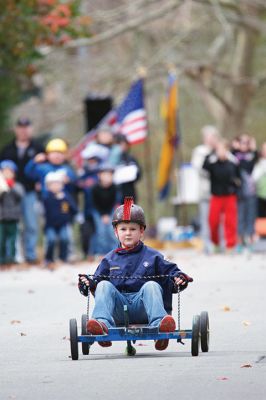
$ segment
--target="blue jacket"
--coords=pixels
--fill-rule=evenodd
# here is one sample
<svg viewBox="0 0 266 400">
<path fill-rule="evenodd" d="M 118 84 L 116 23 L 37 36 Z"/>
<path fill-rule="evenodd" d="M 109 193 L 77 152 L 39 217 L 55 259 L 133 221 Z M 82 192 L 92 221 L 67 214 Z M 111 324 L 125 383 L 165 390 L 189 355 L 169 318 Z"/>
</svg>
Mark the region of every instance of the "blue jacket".
<svg viewBox="0 0 266 400">
<path fill-rule="evenodd" d="M 48 191 L 44 194 L 43 201 L 45 212 L 45 229 L 51 227 L 57 229 L 59 229 L 64 226 L 68 224 L 72 221 L 74 215 L 77 214 L 77 207 L 72 197 L 69 193 L 62 193 L 62 198 L 57 198 L 53 193 Z"/>
<path fill-rule="evenodd" d="M 76 175 L 73 169 L 69 164 L 65 163 L 61 165 L 54 165 L 49 162 L 40 163 L 36 163 L 31 159 L 27 164 L 24 171 L 27 178 L 32 180 L 36 182 L 40 182 L 42 187 L 41 189 L 43 195 L 46 191 L 45 184 L 45 179 L 46 175 L 50 172 L 64 171 L 68 177 L 70 181 L 69 183 L 65 185 L 65 190 L 73 194 L 74 194 L 76 188 L 75 187 Z"/>
<path fill-rule="evenodd" d="M 108 280 L 121 292 L 137 292 L 149 280 L 157 281 L 161 286 L 163 290 L 163 296 L 164 306 L 167 312 L 172 311 L 172 293 L 176 293 L 173 277 L 179 276 L 182 272 L 175 263 L 167 261 L 162 254 L 140 242 L 135 248 L 129 251 L 125 249 L 117 249 L 110 252 L 105 256 L 99 265 L 94 275 L 95 284 L 103 279 Z M 168 275 L 171 277 L 155 278 L 151 278 L 145 279 L 145 276 L 153 276 L 155 275 Z M 137 279 L 131 278 L 115 278 L 119 276 L 139 277 Z M 111 276 L 111 278 L 101 278 L 100 275 Z"/>
</svg>

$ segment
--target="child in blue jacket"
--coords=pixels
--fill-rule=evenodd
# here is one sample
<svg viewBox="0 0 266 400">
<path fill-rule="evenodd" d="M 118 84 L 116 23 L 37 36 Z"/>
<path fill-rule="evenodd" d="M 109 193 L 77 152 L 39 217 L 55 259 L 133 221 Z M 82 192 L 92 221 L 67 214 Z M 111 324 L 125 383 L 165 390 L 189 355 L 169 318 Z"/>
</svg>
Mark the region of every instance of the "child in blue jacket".
<svg viewBox="0 0 266 400">
<path fill-rule="evenodd" d="M 55 258 L 55 247 L 58 240 L 59 242 L 59 257 L 62 262 L 67 262 L 69 253 L 69 247 L 71 238 L 69 229 L 69 225 L 72 221 L 73 217 L 77 214 L 77 207 L 71 195 L 64 191 L 64 186 L 62 174 L 59 172 L 49 172 L 46 176 L 45 181 L 46 187 L 46 191 L 43 197 L 43 202 L 45 213 L 45 234 L 46 244 L 45 263 L 48 268 L 52 269 Z"/>
<path fill-rule="evenodd" d="M 87 297 L 89 288 L 95 295 L 95 305 L 92 317 L 88 322 L 87 327 L 88 332 L 94 335 L 108 334 L 108 329 L 124 323 L 124 305 L 128 306 L 129 324 L 141 323 L 159 327 L 159 332 L 173 332 L 176 326 L 174 318 L 170 314 L 172 307 L 172 293 L 176 293 L 178 284 L 184 290 L 192 279 L 178 268 L 176 264 L 167 261 L 161 253 L 144 245 L 141 240 L 146 226 L 144 212 L 140 206 L 133 204 L 133 198 L 125 198 L 125 204 L 118 207 L 114 213 L 112 222 L 120 247 L 110 252 L 103 258 L 92 279 L 85 275 L 79 275 L 79 291 Z M 169 339 L 164 339 L 155 341 L 155 349 L 164 351 L 168 345 Z M 98 343 L 104 347 L 112 346 L 110 341 Z"/>
<path fill-rule="evenodd" d="M 56 138 L 49 141 L 46 146 L 45 153 L 39 153 L 31 160 L 27 164 L 25 168 L 25 174 L 27 178 L 33 181 L 41 184 L 41 193 L 43 197 L 46 191 L 45 180 L 46 175 L 50 172 L 60 172 L 62 175 L 64 180 L 65 190 L 75 196 L 76 188 L 75 184 L 76 180 L 76 175 L 73 169 L 67 162 L 67 157 L 68 147 L 65 141 L 59 138 Z"/>
</svg>

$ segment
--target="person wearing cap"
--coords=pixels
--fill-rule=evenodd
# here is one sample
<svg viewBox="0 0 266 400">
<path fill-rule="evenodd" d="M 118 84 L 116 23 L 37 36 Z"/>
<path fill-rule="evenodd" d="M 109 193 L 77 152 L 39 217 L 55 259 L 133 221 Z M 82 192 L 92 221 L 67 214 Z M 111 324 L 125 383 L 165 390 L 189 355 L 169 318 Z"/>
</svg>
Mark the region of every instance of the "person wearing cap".
<svg viewBox="0 0 266 400">
<path fill-rule="evenodd" d="M 69 228 L 69 225 L 74 217 L 77 213 L 77 207 L 72 197 L 69 193 L 64 191 L 64 175 L 59 171 L 55 172 L 49 172 L 45 178 L 46 191 L 43 197 L 45 224 L 44 231 L 46 244 L 45 261 L 45 266 L 53 270 L 55 259 L 55 254 L 54 254 L 57 241 L 59 242 L 59 259 L 64 262 L 68 262 L 69 250 L 69 246 L 71 239 Z"/>
<path fill-rule="evenodd" d="M 37 154 L 33 159 L 29 161 L 25 168 L 25 173 L 27 177 L 33 181 L 41 183 L 41 190 L 42 196 L 46 190 L 45 183 L 45 179 L 46 175 L 50 172 L 55 172 L 60 171 L 64 176 L 65 190 L 74 195 L 75 191 L 75 187 L 76 175 L 73 169 L 67 161 L 68 147 L 67 143 L 63 139 L 59 138 L 55 138 L 50 140 L 47 144 L 44 152 Z"/>
<path fill-rule="evenodd" d="M 4 160 L 0 162 L 0 267 L 6 264 L 11 264 L 15 263 L 16 253 L 16 242 L 18 227 L 18 223 L 22 215 L 21 204 L 24 193 L 23 187 L 21 184 L 17 183 L 15 178 L 17 170 L 16 164 L 11 160 Z"/>
<path fill-rule="evenodd" d="M 24 171 L 26 164 L 38 153 L 43 152 L 44 149 L 41 143 L 33 138 L 33 125 L 30 119 L 26 117 L 22 117 L 17 120 L 14 131 L 15 131 L 15 138 L 0 151 L 0 161 L 7 159 L 12 160 L 17 166 L 16 180 L 22 185 L 25 191 L 22 201 L 23 240 L 23 246 L 24 258 L 28 263 L 33 264 L 37 262 L 37 256 L 36 251 L 39 231 L 38 218 L 38 203 L 37 194 L 35 190 L 35 181 L 33 181 L 27 177 Z"/>
<path fill-rule="evenodd" d="M 112 222 L 115 234 L 119 242 L 119 247 L 111 251 L 103 258 L 92 279 L 88 275 L 79 274 L 79 291 L 86 297 L 89 289 L 95 295 L 95 305 L 91 319 L 87 322 L 87 331 L 93 335 L 100 335 L 107 334 L 109 328 L 124 324 L 124 305 L 128 306 L 129 324 L 147 324 L 152 327 L 158 327 L 160 332 L 174 332 L 176 325 L 174 319 L 171 315 L 172 307 L 172 294 L 177 292 L 177 285 L 184 290 L 192 279 L 178 268 L 176 264 L 166 260 L 163 255 L 156 250 L 146 246 L 142 241 L 146 225 L 144 212 L 141 207 L 133 203 L 133 198 L 125 198 L 124 204 L 118 207 L 113 214 Z M 155 349 L 160 350 L 166 350 L 169 341 L 165 339 L 155 341 Z M 102 347 L 111 346 L 111 341 L 99 342 Z M 156 275 L 161 277 L 152 278 Z"/>
<path fill-rule="evenodd" d="M 116 246 L 116 239 L 113 232 L 111 220 L 114 209 L 120 202 L 120 195 L 115 184 L 113 182 L 113 176 L 114 170 L 113 166 L 107 163 L 102 163 L 98 169 L 98 182 L 92 189 L 92 206 L 93 208 L 92 213 L 95 226 L 95 232 L 92 239 L 91 248 L 94 255 L 102 255 L 109 251 Z"/>
</svg>

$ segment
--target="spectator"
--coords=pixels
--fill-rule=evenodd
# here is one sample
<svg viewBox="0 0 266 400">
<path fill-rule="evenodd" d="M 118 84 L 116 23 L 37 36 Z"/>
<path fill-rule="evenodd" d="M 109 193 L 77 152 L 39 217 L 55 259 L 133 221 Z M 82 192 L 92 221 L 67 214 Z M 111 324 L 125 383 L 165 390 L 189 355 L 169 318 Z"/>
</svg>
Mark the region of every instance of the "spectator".
<svg viewBox="0 0 266 400">
<path fill-rule="evenodd" d="M 81 155 L 83 159 L 83 169 L 80 176 L 77 181 L 77 185 L 78 189 L 82 191 L 84 196 L 84 222 L 80 225 L 81 243 L 83 252 L 85 257 L 89 256 L 90 259 L 92 254 L 91 241 L 92 237 L 95 231 L 93 216 L 93 207 L 92 190 L 96 183 L 98 183 L 98 168 L 102 158 L 99 158 L 97 146 L 91 146 L 86 148 L 82 151 Z"/>
<path fill-rule="evenodd" d="M 257 164 L 256 164 L 252 173 L 252 176 L 255 182 L 258 205 L 258 217 L 261 218 L 266 218 L 266 143 L 265 141 L 262 145 L 261 152 L 261 156 Z"/>
<path fill-rule="evenodd" d="M 98 156 L 101 160 L 101 161 L 109 164 L 115 167 L 119 163 L 121 152 L 120 146 L 115 143 L 114 135 L 112 131 L 109 126 L 103 126 L 98 129 L 96 136 L 96 140 L 88 144 L 85 150 L 89 151 L 97 149 Z"/>
<path fill-rule="evenodd" d="M 43 196 L 46 190 L 45 183 L 45 179 L 46 175 L 50 172 L 56 172 L 60 171 L 64 176 L 65 190 L 74 195 L 76 187 L 75 188 L 76 175 L 73 169 L 67 162 L 67 157 L 68 147 L 65 141 L 57 138 L 50 140 L 47 144 L 46 149 L 46 153 L 40 153 L 35 156 L 33 160 L 30 160 L 27 164 L 25 168 L 25 173 L 28 178 L 36 182 L 40 182 L 42 194 Z"/>
<path fill-rule="evenodd" d="M 68 227 L 73 218 L 77 213 L 77 208 L 73 199 L 69 193 L 64 191 L 64 175 L 59 172 L 49 172 L 45 178 L 46 191 L 43 197 L 43 201 L 45 213 L 45 235 L 46 243 L 45 264 L 48 268 L 53 269 L 55 260 L 54 253 L 56 242 L 59 239 L 59 259 L 64 262 L 67 262 L 68 258 L 70 239 L 71 241 L 70 233 Z"/>
<path fill-rule="evenodd" d="M 115 183 L 119 184 L 119 188 L 123 200 L 126 197 L 133 197 L 137 202 L 137 195 L 135 186 L 136 182 L 140 179 L 141 175 L 141 170 L 139 165 L 136 159 L 131 155 L 129 151 L 130 147 L 129 143 L 125 135 L 121 134 L 116 135 L 116 143 L 119 144 L 121 151 L 119 164 L 117 166 L 115 172 L 115 178 L 114 176 Z"/>
<path fill-rule="evenodd" d="M 112 226 L 112 214 L 114 211 L 115 207 L 118 203 L 119 194 L 117 189 L 113 182 L 113 174 L 114 170 L 113 167 L 108 164 L 103 164 L 99 169 L 98 177 L 100 182 L 94 186 L 92 190 L 93 208 L 94 206 L 93 215 L 95 226 L 95 233 L 93 239 L 93 250 L 94 254 L 101 255 L 107 253 L 116 247 L 117 243 Z"/>
<path fill-rule="evenodd" d="M 202 169 L 205 158 L 214 151 L 219 137 L 219 133 L 216 127 L 211 125 L 206 125 L 201 129 L 203 143 L 194 149 L 192 155 L 191 163 L 198 173 L 199 181 L 199 211 L 200 229 L 200 233 L 203 243 L 204 248 L 204 252 L 208 254 L 213 252 L 213 247 L 210 238 L 209 225 L 208 220 L 210 200 L 211 193 L 210 190 L 210 182 L 209 173 L 206 169 Z"/>
<path fill-rule="evenodd" d="M 37 248 L 38 235 L 39 227 L 38 229 L 37 195 L 35 188 L 35 180 L 32 180 L 27 177 L 24 171 L 26 164 L 38 153 L 43 152 L 43 146 L 32 138 L 33 130 L 32 122 L 27 118 L 18 118 L 15 128 L 15 138 L 6 146 L 2 150 L 0 154 L 0 161 L 6 159 L 12 160 L 17 166 L 17 180 L 23 187 L 25 191 L 22 201 L 23 236 L 23 247 L 25 260 L 30 264 L 35 264 L 37 261 L 36 246 Z"/>
<path fill-rule="evenodd" d="M 16 251 L 16 243 L 18 223 L 21 216 L 21 204 L 24 193 L 23 186 L 15 181 L 15 176 L 17 169 L 16 164 L 11 160 L 5 160 L 0 163 L 0 265 L 11 264 L 15 263 Z"/>
<path fill-rule="evenodd" d="M 255 182 L 252 177 L 252 172 L 255 164 L 258 158 L 258 154 L 256 150 L 256 141 L 248 136 L 248 135 L 244 134 L 239 137 L 239 146 L 238 150 L 232 150 L 239 163 L 241 179 L 241 186 L 238 192 L 238 233 L 239 239 L 238 250 L 240 253 L 245 245 L 251 246 L 254 238 L 254 227 L 257 210 Z"/>
<path fill-rule="evenodd" d="M 211 239 L 218 251 L 222 239 L 219 236 L 219 228 L 223 222 L 226 248 L 229 252 L 236 246 L 237 240 L 237 198 L 236 193 L 241 183 L 239 167 L 237 159 L 228 151 L 228 145 L 226 141 L 222 140 L 216 145 L 216 150 L 214 154 L 207 156 L 202 167 L 210 173 L 211 191 L 212 195 L 210 201 L 209 220 Z"/>
</svg>

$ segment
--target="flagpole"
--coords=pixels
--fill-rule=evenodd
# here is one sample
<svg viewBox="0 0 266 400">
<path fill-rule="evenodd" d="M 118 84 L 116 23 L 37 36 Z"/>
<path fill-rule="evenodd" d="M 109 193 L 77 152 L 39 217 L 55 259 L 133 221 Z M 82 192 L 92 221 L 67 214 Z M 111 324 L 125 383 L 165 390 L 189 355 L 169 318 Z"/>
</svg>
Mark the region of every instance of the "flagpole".
<svg viewBox="0 0 266 400">
<path fill-rule="evenodd" d="M 155 216 L 155 195 L 153 174 L 152 153 L 151 142 L 151 138 L 149 130 L 148 115 L 147 116 L 147 130 L 148 134 L 143 146 L 144 152 L 143 150 L 144 156 L 144 175 L 146 183 L 145 187 L 147 188 L 147 196 L 144 197 L 146 202 L 145 206 L 146 212 L 148 216 L 148 223 L 149 229 L 148 233 L 152 237 L 154 237 L 156 233 L 155 230 L 156 223 Z M 147 76 L 147 70 L 143 66 L 139 66 L 137 70 L 138 77 L 144 81 Z"/>
</svg>

